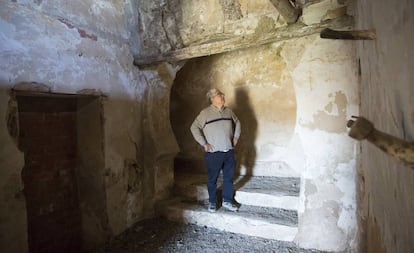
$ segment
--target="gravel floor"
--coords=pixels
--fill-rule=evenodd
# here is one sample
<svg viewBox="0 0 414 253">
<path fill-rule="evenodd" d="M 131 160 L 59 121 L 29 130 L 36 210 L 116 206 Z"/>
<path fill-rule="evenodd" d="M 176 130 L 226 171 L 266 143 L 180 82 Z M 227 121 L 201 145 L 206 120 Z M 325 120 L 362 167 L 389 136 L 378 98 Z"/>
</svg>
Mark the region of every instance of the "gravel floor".
<svg viewBox="0 0 414 253">
<path fill-rule="evenodd" d="M 249 252 L 247 253 L 258 252 L 299 253 L 322 253 L 321 251 L 298 249 L 294 244 L 244 235 L 225 232 L 215 229 L 202 226 L 181 224 L 181 223 L 172 222 L 162 218 L 155 218 L 142 221 L 138 223 L 108 243 L 105 248 L 96 253 L 183 253 L 187 252 L 195 253 L 199 252 L 206 253 L 222 252 L 234 253 Z"/>
</svg>

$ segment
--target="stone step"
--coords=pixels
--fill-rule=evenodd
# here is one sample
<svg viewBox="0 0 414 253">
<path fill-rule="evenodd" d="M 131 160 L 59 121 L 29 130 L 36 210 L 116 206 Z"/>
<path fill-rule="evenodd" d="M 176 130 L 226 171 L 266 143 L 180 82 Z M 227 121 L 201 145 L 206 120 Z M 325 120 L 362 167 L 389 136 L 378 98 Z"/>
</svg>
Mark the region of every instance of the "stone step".
<svg viewBox="0 0 414 253">
<path fill-rule="evenodd" d="M 241 205 L 238 212 L 233 212 L 220 208 L 214 213 L 208 212 L 207 207 L 209 201 L 192 201 L 176 199 L 173 201 L 165 202 L 160 209 L 161 215 L 172 221 L 195 224 L 214 228 L 230 232 L 237 233 L 269 239 L 292 242 L 297 234 L 298 230 L 297 226 L 298 222 L 297 212 L 296 211 L 245 205 Z"/>
<path fill-rule="evenodd" d="M 234 181 L 235 191 L 235 199 L 238 203 L 247 205 L 267 207 L 280 208 L 291 210 L 297 210 L 299 204 L 300 178 L 284 177 L 240 176 Z M 208 199 L 208 195 L 206 183 L 207 181 L 207 176 L 200 174 L 176 174 L 175 179 L 175 194 L 194 200 L 203 200 Z M 222 180 L 220 177 L 217 184 L 220 189 Z M 220 197 L 221 193 L 219 188 L 218 194 Z"/>
</svg>

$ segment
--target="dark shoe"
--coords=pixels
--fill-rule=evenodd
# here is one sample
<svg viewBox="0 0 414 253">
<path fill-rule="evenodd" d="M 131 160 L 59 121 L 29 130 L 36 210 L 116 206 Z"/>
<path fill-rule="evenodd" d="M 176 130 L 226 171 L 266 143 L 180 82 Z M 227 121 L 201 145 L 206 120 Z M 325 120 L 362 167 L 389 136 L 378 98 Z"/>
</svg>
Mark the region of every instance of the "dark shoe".
<svg viewBox="0 0 414 253">
<path fill-rule="evenodd" d="M 208 210 L 210 212 L 216 212 L 217 208 L 216 209 L 216 204 L 212 203 L 209 203 Z"/>
<path fill-rule="evenodd" d="M 223 202 L 222 207 L 223 207 L 228 210 L 234 212 L 238 211 L 238 207 L 234 204 L 230 202 Z"/>
</svg>

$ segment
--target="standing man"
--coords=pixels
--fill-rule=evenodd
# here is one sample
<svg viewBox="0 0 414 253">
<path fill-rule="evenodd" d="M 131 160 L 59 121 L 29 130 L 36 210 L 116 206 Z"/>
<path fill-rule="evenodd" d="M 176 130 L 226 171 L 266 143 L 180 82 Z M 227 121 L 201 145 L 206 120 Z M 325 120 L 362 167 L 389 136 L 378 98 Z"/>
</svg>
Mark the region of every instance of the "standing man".
<svg viewBox="0 0 414 253">
<path fill-rule="evenodd" d="M 211 89 L 207 94 L 207 98 L 210 104 L 210 106 L 202 110 L 191 125 L 191 131 L 194 138 L 205 150 L 205 160 L 208 171 L 208 180 L 207 185 L 209 197 L 209 205 L 208 210 L 215 213 L 217 200 L 216 194 L 217 182 L 221 169 L 223 172 L 223 207 L 231 211 L 238 211 L 238 207 L 233 202 L 233 178 L 236 164 L 234 152 L 234 147 L 237 143 L 241 132 L 240 122 L 232 110 L 224 106 L 225 102 L 224 94 L 219 89 Z"/>
</svg>

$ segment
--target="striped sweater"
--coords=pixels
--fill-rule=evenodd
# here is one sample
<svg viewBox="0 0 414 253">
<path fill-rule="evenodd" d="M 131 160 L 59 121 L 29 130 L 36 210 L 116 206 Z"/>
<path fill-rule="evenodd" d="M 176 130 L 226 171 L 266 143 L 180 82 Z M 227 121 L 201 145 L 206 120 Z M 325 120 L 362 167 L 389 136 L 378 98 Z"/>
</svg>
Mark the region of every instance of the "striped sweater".
<svg viewBox="0 0 414 253">
<path fill-rule="evenodd" d="M 213 146 L 213 150 L 208 152 L 227 151 L 233 148 L 233 138 L 240 138 L 241 128 L 240 122 L 231 109 L 225 107 L 221 110 L 212 105 L 202 110 L 196 118 L 192 124 L 190 129 L 193 136 L 196 141 L 201 145 L 209 144 Z"/>
</svg>

